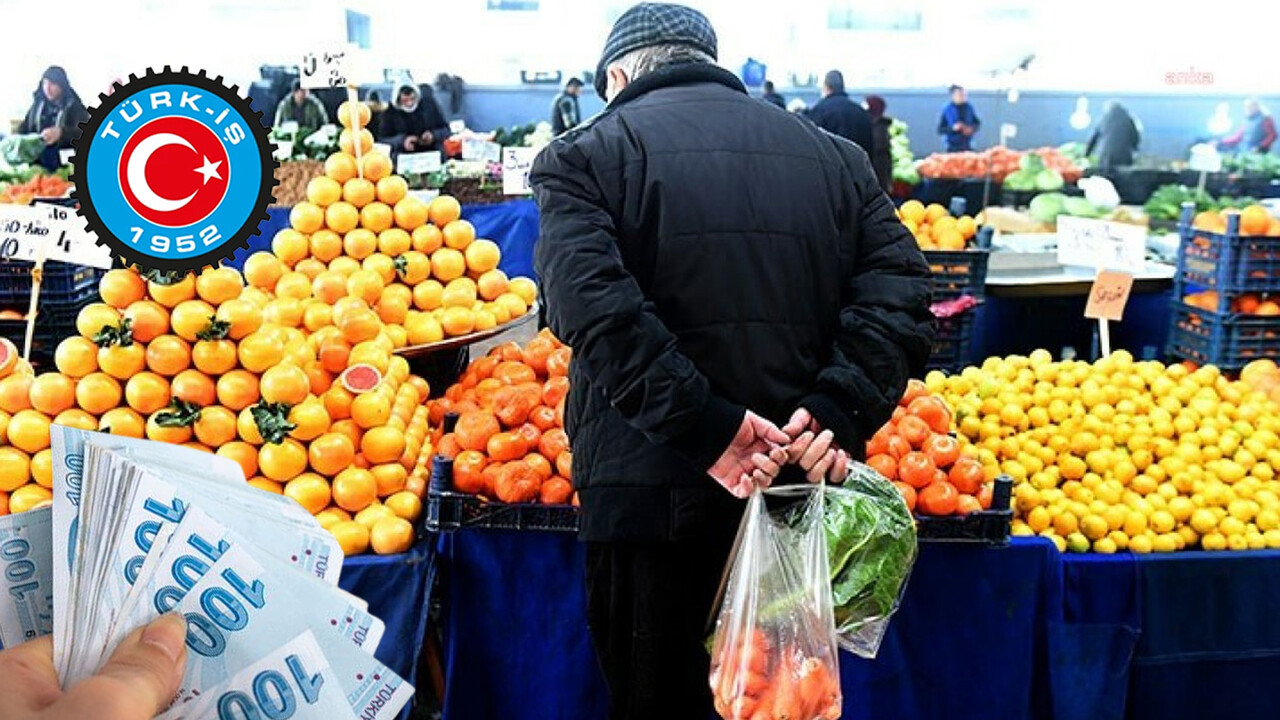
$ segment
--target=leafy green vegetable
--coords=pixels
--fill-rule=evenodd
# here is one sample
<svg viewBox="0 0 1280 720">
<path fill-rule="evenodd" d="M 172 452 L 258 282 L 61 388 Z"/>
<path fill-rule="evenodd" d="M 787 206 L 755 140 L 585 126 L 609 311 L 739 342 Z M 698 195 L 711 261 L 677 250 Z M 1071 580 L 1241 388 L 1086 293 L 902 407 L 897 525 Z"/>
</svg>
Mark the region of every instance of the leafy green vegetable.
<svg viewBox="0 0 1280 720">
<path fill-rule="evenodd" d="M 1058 171 L 1046 168 L 1036 173 L 1035 178 L 1035 189 L 1042 191 L 1056 191 L 1061 189 L 1065 184 L 1064 178 Z"/>
<path fill-rule="evenodd" d="M 34 162 L 39 159 L 45 148 L 45 143 L 38 134 L 28 134 L 26 135 L 12 135 L 0 141 L 0 154 L 7 163 L 15 165 Z"/>
<path fill-rule="evenodd" d="M 865 657 L 874 656 L 890 616 L 897 608 L 917 553 L 915 521 L 897 490 L 891 483 L 866 465 L 855 464 L 843 486 L 826 487 L 824 524 L 827 540 L 837 634 L 842 646 Z M 799 522 L 800 510 L 793 508 L 787 522 Z"/>
<path fill-rule="evenodd" d="M 1181 218 L 1182 206 L 1184 202 L 1194 202 L 1195 212 L 1214 211 L 1226 208 L 1241 208 L 1257 202 L 1253 197 L 1222 197 L 1216 198 L 1207 192 L 1181 185 L 1164 185 L 1155 190 L 1143 207 L 1150 219 L 1160 221 L 1176 221 Z"/>
</svg>

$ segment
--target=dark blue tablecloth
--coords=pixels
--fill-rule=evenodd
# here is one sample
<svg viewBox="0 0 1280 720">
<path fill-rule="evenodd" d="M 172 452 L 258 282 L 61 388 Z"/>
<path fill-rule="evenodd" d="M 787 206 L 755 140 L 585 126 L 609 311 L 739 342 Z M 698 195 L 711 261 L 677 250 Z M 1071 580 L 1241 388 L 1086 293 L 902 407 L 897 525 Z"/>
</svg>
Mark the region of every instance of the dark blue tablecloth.
<svg viewBox="0 0 1280 720">
<path fill-rule="evenodd" d="M 369 603 L 369 612 L 384 622 L 385 632 L 375 654 L 378 660 L 409 682 L 417 684 L 416 665 L 421 652 L 427 624 L 428 599 L 435 573 L 435 548 L 430 542 L 422 542 L 405 554 L 386 556 L 367 555 L 347 558 L 344 562 L 339 586 Z M 411 707 L 407 706 L 401 717 L 407 717 Z"/>
<path fill-rule="evenodd" d="M 499 245 L 502 256 L 500 267 L 509 277 L 533 277 L 533 248 L 538 232 L 538 219 L 536 205 L 531 199 L 518 199 L 490 205 L 469 205 L 463 207 L 463 217 L 474 224 L 478 237 L 491 239 Z M 259 234 L 249 239 L 247 249 L 240 249 L 228 264 L 239 269 L 251 253 L 269 249 L 275 233 L 289 226 L 289 208 L 271 207 L 268 211 L 268 219 L 259 225 Z"/>
<path fill-rule="evenodd" d="M 845 718 L 1032 720 L 1139 718 L 1274 717 L 1280 705 L 1280 621 L 1271 605 L 1280 590 L 1280 553 L 1180 554 L 1169 556 L 1060 556 L 1046 540 L 1018 538 L 1007 548 L 925 545 L 901 608 L 875 662 L 841 654 Z M 571 538 L 554 534 L 463 531 L 441 538 L 440 563 L 447 584 L 444 622 L 447 695 L 444 717 L 459 720 L 594 720 L 606 717 L 606 693 L 585 628 L 581 546 Z"/>
</svg>

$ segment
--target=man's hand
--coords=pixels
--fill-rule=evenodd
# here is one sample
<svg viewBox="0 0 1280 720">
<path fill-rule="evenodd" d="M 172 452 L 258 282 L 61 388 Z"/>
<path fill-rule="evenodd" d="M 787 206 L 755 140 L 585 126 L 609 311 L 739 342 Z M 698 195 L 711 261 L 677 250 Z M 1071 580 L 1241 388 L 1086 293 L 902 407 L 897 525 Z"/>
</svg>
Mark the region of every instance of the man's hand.
<svg viewBox="0 0 1280 720">
<path fill-rule="evenodd" d="M 40 134 L 40 135 L 46 145 L 55 145 L 60 142 L 62 135 L 62 127 L 54 126 L 44 129 Z"/>
<path fill-rule="evenodd" d="M 407 136 L 402 143 L 403 149 L 408 152 L 414 152 L 417 148 L 418 138 L 415 136 Z"/>
<path fill-rule="evenodd" d="M 748 411 L 744 416 L 741 426 L 729 446 L 708 471 L 710 475 L 736 497 L 747 498 L 756 486 L 768 487 L 777 475 L 786 459 L 786 449 L 780 446 L 790 442 L 791 438 L 768 420 Z"/>
<path fill-rule="evenodd" d="M 799 465 L 806 472 L 806 479 L 812 483 L 817 483 L 825 477 L 828 482 L 841 483 L 846 477 L 851 456 L 835 443 L 833 433 L 823 428 L 806 408 L 798 408 L 782 432 L 792 439 L 786 449 L 786 463 Z"/>
<path fill-rule="evenodd" d="M 61 691 L 52 660 L 52 638 L 48 636 L 0 652 L 0 695 L 3 699 L 5 720 L 78 720 L 85 717 L 106 720 L 149 720 L 166 708 L 176 694 L 186 667 L 186 622 L 181 616 L 169 614 L 130 634 L 117 648 L 109 660 L 97 674 L 78 683 L 66 692 Z"/>
<path fill-rule="evenodd" d="M 431 146 L 434 142 L 434 134 L 430 131 L 425 131 L 420 137 L 420 144 L 424 146 Z"/>
</svg>

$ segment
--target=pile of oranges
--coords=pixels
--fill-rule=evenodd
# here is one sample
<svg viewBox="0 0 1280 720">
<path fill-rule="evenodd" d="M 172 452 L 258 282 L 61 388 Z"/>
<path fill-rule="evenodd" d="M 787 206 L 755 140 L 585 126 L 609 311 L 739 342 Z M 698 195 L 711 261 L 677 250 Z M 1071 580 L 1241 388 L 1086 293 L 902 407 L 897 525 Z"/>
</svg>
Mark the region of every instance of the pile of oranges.
<svg viewBox="0 0 1280 720">
<path fill-rule="evenodd" d="M 309 201 L 293 208 L 290 227 L 275 236 L 272 251 L 251 255 L 243 272 L 216 267 L 186 275 L 117 270 L 106 273 L 99 286 L 102 302 L 83 308 L 76 321 L 77 334 L 60 342 L 55 355 L 56 371 L 36 375 L 9 346 L 0 347 L 0 511 L 19 512 L 49 501 L 52 478 L 49 425 L 55 424 L 188 445 L 236 460 L 253 486 L 293 497 L 337 537 L 346 554 L 403 552 L 411 546 L 425 491 L 432 443 L 428 433 L 428 387 L 393 350 L 497 326 L 527 312 L 537 292 L 531 280 L 508 280 L 497 268 L 500 253 L 492 242 L 476 239 L 454 198 L 440 197 L 428 205 L 409 195 L 403 179 L 390 174 L 390 159 L 373 151 L 366 108 L 355 118 L 343 105 L 341 151 L 327 159 L 325 175 L 310 182 Z M 354 142 L 362 143 L 360 164 L 354 159 Z"/>
<path fill-rule="evenodd" d="M 940 516 L 964 514 L 991 507 L 993 487 L 975 453 L 950 434 L 953 422 L 953 413 L 942 399 L 932 394 L 922 381 L 912 379 L 890 421 L 873 435 L 866 448 L 867 464 L 895 483 L 910 509 L 923 515 Z"/>
<path fill-rule="evenodd" d="M 908 200 L 898 208 L 897 214 L 899 218 L 916 239 L 920 249 L 955 251 L 966 249 L 977 233 L 977 224 L 972 217 L 965 215 L 958 218 L 951 216 L 946 208 L 936 203 L 926 206 L 918 200 Z"/>
<path fill-rule="evenodd" d="M 1246 293 L 1230 299 L 1230 311 L 1235 313 L 1268 317 L 1280 316 L 1280 302 L 1268 295 L 1261 295 L 1254 293 Z M 1188 294 L 1183 297 L 1183 302 L 1188 305 L 1214 313 L 1219 312 L 1220 298 L 1218 291 L 1208 290 Z"/>
<path fill-rule="evenodd" d="M 1002 472 L 1014 478 L 1015 534 L 1045 536 L 1064 551 L 1112 553 L 1125 550 L 1142 553 L 1198 548 L 1206 550 L 1280 548 L 1280 405 L 1265 392 L 1280 387 L 1280 374 L 1272 363 L 1257 363 L 1238 381 L 1229 380 L 1214 366 L 1165 365 L 1154 361 L 1138 362 L 1124 350 L 1094 362 L 1054 361 L 1048 351 L 1038 350 L 1028 356 L 995 357 L 951 377 L 931 372 L 925 384 L 955 408 L 958 436 L 983 466 L 989 479 Z"/>
<path fill-rule="evenodd" d="M 448 389 L 444 398 L 430 403 L 429 416 L 438 427 L 448 414 L 458 415 L 453 431 L 438 438 L 437 453 L 453 458 L 453 489 L 508 503 L 537 502 L 554 505 L 576 502 L 571 482 L 572 456 L 563 424 L 564 401 L 569 389 L 568 368 L 572 351 L 545 330 L 523 347 L 511 342 L 495 348 L 485 357 L 474 361 L 457 384 Z"/>
<path fill-rule="evenodd" d="M 1280 218 L 1273 217 L 1264 205 L 1253 204 L 1240 209 L 1228 208 L 1218 211 L 1209 210 L 1198 213 L 1193 220 L 1193 228 L 1220 234 L 1227 233 L 1229 218 L 1233 215 L 1239 215 L 1239 232 L 1241 236 L 1251 237 L 1268 236 L 1275 237 L 1280 236 Z"/>
</svg>

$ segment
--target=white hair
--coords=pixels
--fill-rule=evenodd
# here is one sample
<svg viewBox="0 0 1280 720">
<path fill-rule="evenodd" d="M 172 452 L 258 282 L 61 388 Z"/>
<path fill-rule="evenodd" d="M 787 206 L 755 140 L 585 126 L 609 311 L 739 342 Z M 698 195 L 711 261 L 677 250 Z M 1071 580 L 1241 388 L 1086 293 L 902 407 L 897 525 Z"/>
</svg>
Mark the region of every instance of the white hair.
<svg viewBox="0 0 1280 720">
<path fill-rule="evenodd" d="M 629 82 L 634 82 L 644 75 L 666 66 L 689 63 L 699 63 L 714 64 L 716 60 L 704 52 L 684 44 L 663 44 L 638 49 L 630 52 L 610 64 L 619 68 L 626 76 Z"/>
</svg>

